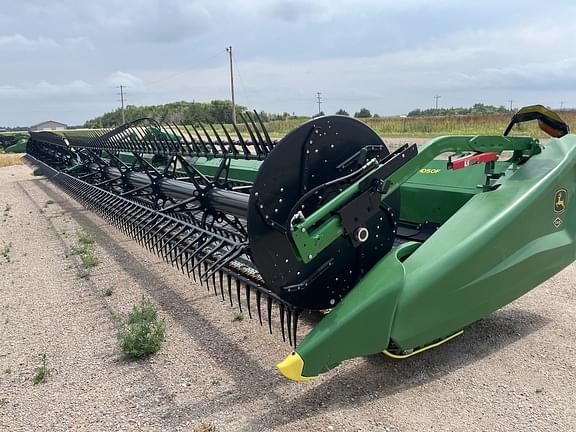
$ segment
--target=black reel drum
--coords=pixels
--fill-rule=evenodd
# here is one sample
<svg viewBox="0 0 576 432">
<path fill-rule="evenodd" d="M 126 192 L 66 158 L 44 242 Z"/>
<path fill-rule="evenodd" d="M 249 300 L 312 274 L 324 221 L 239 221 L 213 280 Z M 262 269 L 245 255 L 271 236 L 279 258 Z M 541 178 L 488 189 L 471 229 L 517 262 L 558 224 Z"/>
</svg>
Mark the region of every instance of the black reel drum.
<svg viewBox="0 0 576 432">
<path fill-rule="evenodd" d="M 358 234 L 368 237 L 364 242 L 353 241 L 350 237 L 342 236 L 331 244 L 307 264 L 299 260 L 290 236 L 290 221 L 299 210 L 307 217 L 349 185 L 353 180 L 321 186 L 356 172 L 371 158 L 382 159 L 390 153 L 381 138 L 365 124 L 353 118 L 342 116 L 324 116 L 312 120 L 295 129 L 279 142 L 261 165 L 251 191 L 248 214 L 248 235 L 253 261 L 270 290 L 295 307 L 314 310 L 333 308 L 368 270 L 392 248 L 399 214 L 399 190 L 390 195 L 364 225 L 365 229 Z"/>
</svg>

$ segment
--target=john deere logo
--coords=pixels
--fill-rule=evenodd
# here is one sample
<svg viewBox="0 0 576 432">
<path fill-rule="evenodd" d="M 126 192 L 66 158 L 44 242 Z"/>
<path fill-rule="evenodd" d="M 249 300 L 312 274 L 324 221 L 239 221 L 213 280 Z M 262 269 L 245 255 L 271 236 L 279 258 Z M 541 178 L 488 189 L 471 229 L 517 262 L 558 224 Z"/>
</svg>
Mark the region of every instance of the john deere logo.
<svg viewBox="0 0 576 432">
<path fill-rule="evenodd" d="M 554 211 L 557 213 L 561 213 L 565 211 L 567 203 L 567 193 L 566 189 L 560 189 L 555 193 L 554 206 Z"/>
</svg>

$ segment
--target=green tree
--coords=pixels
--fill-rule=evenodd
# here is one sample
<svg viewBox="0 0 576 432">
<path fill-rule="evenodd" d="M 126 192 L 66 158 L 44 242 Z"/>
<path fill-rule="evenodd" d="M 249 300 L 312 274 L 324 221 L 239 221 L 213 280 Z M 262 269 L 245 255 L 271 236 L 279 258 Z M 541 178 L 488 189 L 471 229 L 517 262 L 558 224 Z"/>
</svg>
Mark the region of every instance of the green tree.
<svg viewBox="0 0 576 432">
<path fill-rule="evenodd" d="M 339 115 L 349 116 L 349 113 L 343 109 L 341 108 L 334 114 Z"/>
<path fill-rule="evenodd" d="M 354 117 L 359 118 L 370 118 L 372 115 L 370 111 L 366 108 L 361 108 L 359 111 L 354 114 Z"/>
</svg>

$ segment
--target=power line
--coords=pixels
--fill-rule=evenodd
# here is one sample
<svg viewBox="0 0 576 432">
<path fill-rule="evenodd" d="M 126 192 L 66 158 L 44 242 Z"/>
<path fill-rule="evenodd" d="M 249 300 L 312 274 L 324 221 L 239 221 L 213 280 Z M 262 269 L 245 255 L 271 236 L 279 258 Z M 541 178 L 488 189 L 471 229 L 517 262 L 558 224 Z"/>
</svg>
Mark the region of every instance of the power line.
<svg viewBox="0 0 576 432">
<path fill-rule="evenodd" d="M 148 86 L 154 85 L 161 82 L 166 81 L 181 75 L 188 73 L 190 69 L 187 69 L 170 75 L 166 77 L 158 79 L 153 81 L 146 82 L 144 83 Z M 220 50 L 216 53 L 200 60 L 204 62 L 210 60 L 219 56 L 223 53 L 227 51 L 227 49 L 225 50 Z"/>
<path fill-rule="evenodd" d="M 237 55 L 237 51 L 236 54 L 233 58 L 234 67 L 238 77 L 239 78 L 241 87 L 245 98 L 247 102 L 249 107 L 255 108 L 252 104 L 248 94 L 249 93 L 237 61 L 236 62 Z"/>
</svg>

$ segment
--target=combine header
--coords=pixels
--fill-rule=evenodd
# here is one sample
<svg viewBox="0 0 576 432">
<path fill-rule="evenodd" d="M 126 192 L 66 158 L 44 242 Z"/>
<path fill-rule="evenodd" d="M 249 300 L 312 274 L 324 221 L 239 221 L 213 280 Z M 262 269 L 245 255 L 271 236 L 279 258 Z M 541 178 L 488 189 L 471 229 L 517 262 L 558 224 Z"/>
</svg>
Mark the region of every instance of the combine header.
<svg viewBox="0 0 576 432">
<path fill-rule="evenodd" d="M 303 124 L 278 141 L 272 141 L 258 115 L 244 114 L 242 126 L 180 126 L 143 119 L 85 137 L 32 132 L 26 158 L 73 197 L 153 252 L 237 306 L 266 319 L 272 332 L 272 315 L 279 317 L 282 334 L 296 348 L 278 367 L 286 377 L 299 381 L 313 377 L 349 358 L 382 352 L 394 358 L 405 358 L 456 336 L 464 327 L 516 299 L 572 262 L 575 257 L 573 211 L 576 136 L 570 135 L 568 126 L 555 114 L 538 105 L 522 109 L 513 118 L 505 136 L 516 123 L 534 119 L 553 137 L 543 146 L 535 138 L 502 136 L 449 136 L 433 139 L 422 148 L 407 144 L 390 153 L 382 139 L 365 124 L 349 117 L 333 116 L 320 117 Z M 297 340 L 299 314 L 310 309 L 326 313 L 300 344 Z M 450 152 L 448 159 L 437 157 Z"/>
</svg>

